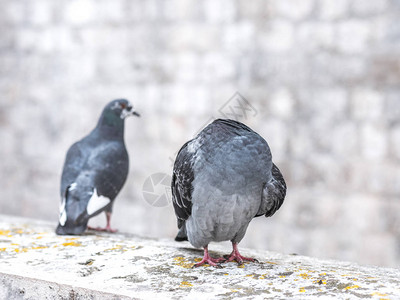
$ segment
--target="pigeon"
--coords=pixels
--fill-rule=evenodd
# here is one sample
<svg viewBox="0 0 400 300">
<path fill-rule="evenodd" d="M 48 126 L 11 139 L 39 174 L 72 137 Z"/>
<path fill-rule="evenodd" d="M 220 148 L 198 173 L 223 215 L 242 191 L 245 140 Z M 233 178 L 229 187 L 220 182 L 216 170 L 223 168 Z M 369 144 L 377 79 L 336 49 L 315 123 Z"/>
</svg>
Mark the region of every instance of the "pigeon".
<svg viewBox="0 0 400 300">
<path fill-rule="evenodd" d="M 124 99 L 116 99 L 106 105 L 99 119 L 96 127 L 85 137 L 71 146 L 67 153 L 61 179 L 61 200 L 59 222 L 55 232 L 60 235 L 71 235 L 83 233 L 87 228 L 88 220 L 102 212 L 106 213 L 107 224 L 105 228 L 88 228 L 110 232 L 116 232 L 110 225 L 111 216 L 114 200 L 126 181 L 129 168 L 129 159 L 124 140 L 124 119 L 130 115 L 141 116 L 133 108 L 129 101 Z"/>
<path fill-rule="evenodd" d="M 250 222 L 253 218 L 264 215 L 269 218 L 282 206 L 286 193 L 286 183 L 279 169 L 272 161 L 272 156 L 267 142 L 258 134 L 242 123 L 228 119 L 217 119 L 206 127 L 193 139 L 185 143 L 178 153 L 174 164 L 172 180 L 171 184 L 174 208 L 179 230 L 175 240 L 180 241 L 188 240 L 195 248 L 204 248 L 204 258 L 193 267 L 197 267 L 206 264 L 216 267 L 221 267 L 221 263 L 235 261 L 240 265 L 245 261 L 256 261 L 255 259 L 242 256 L 238 250 L 238 244 L 243 238 Z M 208 254 L 208 244 L 212 242 L 232 241 L 233 252 L 228 256 L 217 258 L 213 258 Z"/>
</svg>

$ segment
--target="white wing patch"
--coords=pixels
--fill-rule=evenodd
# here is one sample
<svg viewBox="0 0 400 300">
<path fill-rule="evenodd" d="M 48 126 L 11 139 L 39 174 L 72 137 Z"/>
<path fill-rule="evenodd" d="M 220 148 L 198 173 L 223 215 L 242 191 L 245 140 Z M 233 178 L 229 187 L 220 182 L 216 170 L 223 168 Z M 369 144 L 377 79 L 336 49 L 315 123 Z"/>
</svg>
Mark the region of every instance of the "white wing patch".
<svg viewBox="0 0 400 300">
<path fill-rule="evenodd" d="M 60 209 L 59 222 L 61 226 L 64 226 L 67 219 L 67 213 L 66 215 L 65 205 L 66 199 L 64 198 L 63 197 L 62 202 L 60 206 Z"/>
<path fill-rule="evenodd" d="M 72 183 L 69 187 L 69 191 L 75 190 L 77 186 L 77 183 Z"/>
<path fill-rule="evenodd" d="M 96 188 L 95 188 L 92 196 L 90 199 L 86 209 L 88 214 L 88 215 L 92 215 L 92 214 L 108 205 L 111 201 L 110 199 L 101 195 L 98 195 Z"/>
<path fill-rule="evenodd" d="M 65 207 L 66 203 L 66 200 L 65 195 L 62 200 L 62 202 L 60 206 L 59 213 L 59 222 L 61 226 L 64 226 L 67 219 L 67 215 Z M 68 188 L 67 187 L 68 191 L 72 191 L 72 190 L 76 189 L 77 183 L 73 182 Z"/>
</svg>

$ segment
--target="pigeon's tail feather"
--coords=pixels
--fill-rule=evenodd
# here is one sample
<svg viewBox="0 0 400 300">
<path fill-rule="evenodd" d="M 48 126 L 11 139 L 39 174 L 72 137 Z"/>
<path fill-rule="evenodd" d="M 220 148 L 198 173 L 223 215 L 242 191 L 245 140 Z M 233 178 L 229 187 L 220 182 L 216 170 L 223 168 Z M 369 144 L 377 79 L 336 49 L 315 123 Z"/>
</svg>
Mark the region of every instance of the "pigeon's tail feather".
<svg viewBox="0 0 400 300">
<path fill-rule="evenodd" d="M 82 195 L 81 197 L 82 192 L 79 186 L 75 183 L 67 187 L 60 212 L 60 219 L 59 224 L 55 232 L 60 235 L 71 234 L 79 234 L 83 233 L 86 229 L 89 217 L 86 210 L 86 201 L 81 201 Z M 88 198 L 90 197 L 86 191 L 84 197 Z"/>
<path fill-rule="evenodd" d="M 280 171 L 277 166 L 273 163 L 272 172 L 272 177 L 271 181 L 266 184 L 263 190 L 262 202 L 258 212 L 256 216 L 266 215 L 264 217 L 270 217 L 280 208 L 283 203 L 284 199 L 286 195 L 286 189 L 287 189 L 285 181 Z"/>
<path fill-rule="evenodd" d="M 75 224 L 80 224 L 88 221 L 88 216 L 86 207 L 91 197 L 91 193 L 92 193 L 91 189 L 81 185 L 77 184 L 77 187 L 72 190 L 70 190 L 66 198 L 66 206 L 68 214 L 69 219 Z"/>
<path fill-rule="evenodd" d="M 186 227 L 184 223 L 183 226 L 180 228 L 178 233 L 176 237 L 175 236 L 175 241 L 181 242 L 182 241 L 187 241 L 188 239 L 186 229 Z"/>
</svg>

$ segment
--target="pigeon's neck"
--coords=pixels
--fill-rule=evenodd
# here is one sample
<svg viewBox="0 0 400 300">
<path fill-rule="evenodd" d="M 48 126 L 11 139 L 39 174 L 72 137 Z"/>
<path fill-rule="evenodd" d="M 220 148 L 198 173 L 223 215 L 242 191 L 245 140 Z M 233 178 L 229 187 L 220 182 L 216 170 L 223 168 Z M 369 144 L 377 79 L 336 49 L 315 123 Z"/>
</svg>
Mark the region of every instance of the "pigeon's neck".
<svg viewBox="0 0 400 300">
<path fill-rule="evenodd" d="M 103 113 L 99 120 L 95 130 L 96 131 L 104 137 L 115 139 L 115 138 L 119 139 L 123 139 L 124 135 L 124 119 L 122 119 L 118 116 L 111 114 Z"/>
</svg>

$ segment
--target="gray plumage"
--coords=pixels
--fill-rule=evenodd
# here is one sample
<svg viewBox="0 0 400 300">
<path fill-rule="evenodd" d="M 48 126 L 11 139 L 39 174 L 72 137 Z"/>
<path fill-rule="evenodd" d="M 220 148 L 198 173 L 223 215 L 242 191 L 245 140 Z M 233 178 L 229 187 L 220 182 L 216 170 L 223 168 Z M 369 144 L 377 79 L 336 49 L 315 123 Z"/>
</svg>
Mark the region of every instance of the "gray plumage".
<svg viewBox="0 0 400 300">
<path fill-rule="evenodd" d="M 206 247 L 212 240 L 216 242 L 230 240 L 235 245 L 241 241 L 251 220 L 255 217 L 263 215 L 267 217 L 272 216 L 282 205 L 286 192 L 286 185 L 282 175 L 277 167 L 273 164 L 270 149 L 266 141 L 259 135 L 242 123 L 231 120 L 218 119 L 209 125 L 199 133 L 197 137 L 183 145 L 178 154 L 174 166 L 172 184 L 173 203 L 180 230 L 176 238 L 177 241 L 188 239 L 194 247 Z"/>
<path fill-rule="evenodd" d="M 104 109 L 100 117 L 97 125 L 90 134 L 72 145 L 67 152 L 62 174 L 60 192 L 62 200 L 60 208 L 60 218 L 56 234 L 79 234 L 86 230 L 89 219 L 103 211 L 107 213 L 107 229 L 111 231 L 109 221 L 114 200 L 126 181 L 129 168 L 129 159 L 124 140 L 124 118 L 130 115 L 139 115 L 128 101 L 124 99 L 119 99 L 110 102 Z"/>
</svg>

